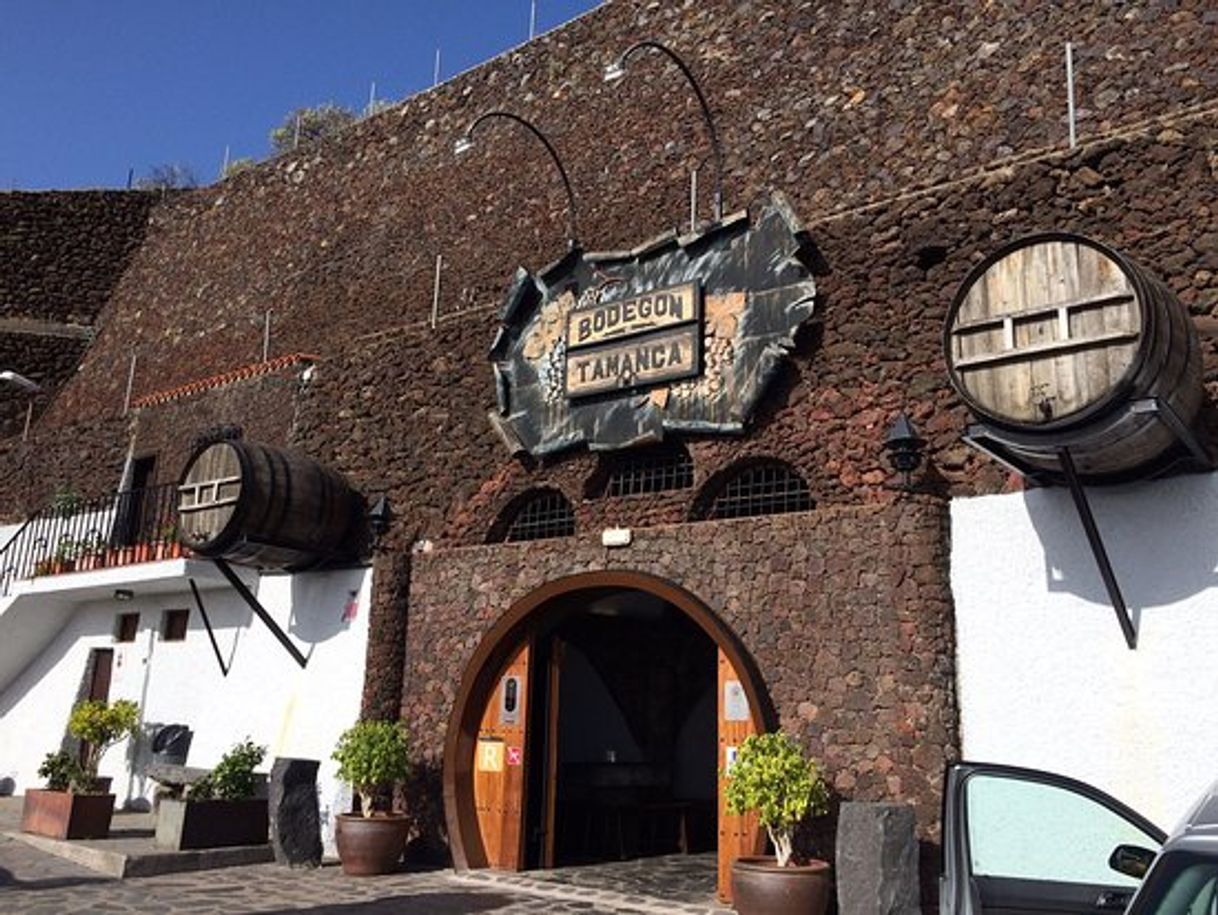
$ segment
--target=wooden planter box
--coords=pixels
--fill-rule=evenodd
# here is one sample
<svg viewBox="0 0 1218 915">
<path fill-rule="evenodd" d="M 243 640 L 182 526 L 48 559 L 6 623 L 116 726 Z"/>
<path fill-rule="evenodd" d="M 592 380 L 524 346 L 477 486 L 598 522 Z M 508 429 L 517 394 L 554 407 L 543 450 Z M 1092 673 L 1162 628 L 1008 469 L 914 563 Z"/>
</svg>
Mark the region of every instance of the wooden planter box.
<svg viewBox="0 0 1218 915">
<path fill-rule="evenodd" d="M 70 792 L 32 789 L 25 793 L 21 827 L 22 831 L 58 839 L 94 839 L 108 837 L 115 800 L 114 794 L 74 794 Z"/>
<path fill-rule="evenodd" d="M 258 798 L 235 801 L 218 800 L 196 801 L 162 798 L 158 804 L 155 841 L 158 846 L 176 850 L 239 846 L 262 845 L 269 843 L 268 799 Z"/>
</svg>

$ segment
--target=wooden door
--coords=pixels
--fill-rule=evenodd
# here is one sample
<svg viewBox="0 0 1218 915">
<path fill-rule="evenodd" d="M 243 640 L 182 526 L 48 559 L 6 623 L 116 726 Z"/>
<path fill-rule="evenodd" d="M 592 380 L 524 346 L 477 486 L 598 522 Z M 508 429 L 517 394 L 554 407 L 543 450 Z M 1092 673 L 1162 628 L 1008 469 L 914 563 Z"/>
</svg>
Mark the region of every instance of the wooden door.
<svg viewBox="0 0 1218 915">
<path fill-rule="evenodd" d="M 526 641 L 515 651 L 503 668 L 483 714 L 474 759 L 474 801 L 480 831 L 489 867 L 507 870 L 521 870 L 524 865 L 524 822 L 526 807 L 526 785 L 524 757 L 527 736 L 530 644 Z"/>
<path fill-rule="evenodd" d="M 736 750 L 746 737 L 759 732 L 757 710 L 750 708 L 742 679 L 720 647 L 718 651 L 717 701 L 718 739 L 717 765 L 718 771 L 718 865 L 717 890 L 719 898 L 727 903 L 731 901 L 731 865 L 737 857 L 764 854 L 764 835 L 755 814 L 733 815 L 726 811 L 724 774 Z"/>
<path fill-rule="evenodd" d="M 553 868 L 555 864 L 555 848 L 558 798 L 559 740 L 558 726 L 563 643 L 555 636 L 551 641 L 549 665 L 547 672 L 547 692 L 545 758 L 544 834 L 542 864 L 543 868 Z"/>
<path fill-rule="evenodd" d="M 112 676 L 114 649 L 91 649 L 88 662 L 87 677 L 88 686 L 84 699 L 108 702 Z M 78 758 L 82 766 L 88 757 L 90 746 L 87 741 L 81 741 L 78 750 Z"/>
</svg>

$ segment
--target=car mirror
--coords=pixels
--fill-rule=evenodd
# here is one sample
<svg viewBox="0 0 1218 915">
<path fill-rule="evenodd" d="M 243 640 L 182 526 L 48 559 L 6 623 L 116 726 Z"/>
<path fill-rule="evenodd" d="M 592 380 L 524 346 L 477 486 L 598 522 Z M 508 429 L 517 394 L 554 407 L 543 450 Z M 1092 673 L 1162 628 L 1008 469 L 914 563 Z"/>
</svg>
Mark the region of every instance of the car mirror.
<svg viewBox="0 0 1218 915">
<path fill-rule="evenodd" d="M 1111 854 L 1108 861 L 1110 868 L 1125 875 L 1140 879 L 1144 877 L 1157 853 L 1153 851 L 1136 845 L 1121 844 L 1116 847 Z"/>
</svg>

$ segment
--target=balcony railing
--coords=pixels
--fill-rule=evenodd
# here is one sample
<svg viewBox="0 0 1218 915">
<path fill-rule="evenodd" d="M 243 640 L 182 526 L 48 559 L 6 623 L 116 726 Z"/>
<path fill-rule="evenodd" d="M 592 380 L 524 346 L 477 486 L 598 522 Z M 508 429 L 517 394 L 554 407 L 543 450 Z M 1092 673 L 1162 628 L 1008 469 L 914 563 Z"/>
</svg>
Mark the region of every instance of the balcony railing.
<svg viewBox="0 0 1218 915">
<path fill-rule="evenodd" d="M 184 553 L 177 540 L 177 487 L 173 483 L 162 486 L 122 491 L 100 498 L 75 500 L 42 510 L 30 518 L 0 552 L 0 596 L 8 594 L 14 582 L 39 576 L 108 568 L 177 557 Z"/>
</svg>

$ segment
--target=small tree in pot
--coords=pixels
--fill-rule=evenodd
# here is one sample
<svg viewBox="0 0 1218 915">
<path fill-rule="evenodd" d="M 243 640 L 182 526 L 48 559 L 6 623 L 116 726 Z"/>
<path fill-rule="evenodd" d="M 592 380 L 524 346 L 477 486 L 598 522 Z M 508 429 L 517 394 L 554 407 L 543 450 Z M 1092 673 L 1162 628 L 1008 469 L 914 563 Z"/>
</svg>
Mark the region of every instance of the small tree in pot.
<svg viewBox="0 0 1218 915">
<path fill-rule="evenodd" d="M 128 700 L 119 700 L 112 704 L 91 700 L 77 704 L 71 714 L 67 730 L 81 741 L 81 763 L 65 751 L 48 754 L 37 773 L 48 781 L 46 789 L 29 789 L 25 795 L 22 820 L 22 831 L 63 839 L 103 838 L 108 835 L 115 799 L 109 792 L 109 779 L 98 779 L 98 766 L 105 750 L 134 732 L 138 724 L 138 705 Z"/>
<path fill-rule="evenodd" d="M 371 875 L 393 872 L 405 847 L 408 819 L 401 814 L 376 812 L 375 806 L 378 793 L 408 776 L 410 769 L 407 753 L 407 737 L 400 722 L 364 721 L 356 724 L 342 734 L 332 758 L 339 764 L 339 777 L 350 785 L 360 799 L 360 814 L 339 815 L 336 840 L 344 872 L 355 875 Z"/>
<path fill-rule="evenodd" d="M 130 700 L 117 700 L 111 704 L 98 700 L 87 700 L 76 704 L 69 719 L 68 731 L 82 742 L 82 767 L 89 784 L 76 788 L 81 793 L 86 793 L 82 788 L 93 791 L 100 787 L 106 788 L 99 793 L 107 793 L 108 785 L 98 785 L 98 770 L 102 756 L 107 749 L 135 732 L 139 724 L 138 704 Z"/>
<path fill-rule="evenodd" d="M 795 831 L 805 819 L 827 813 L 829 793 L 816 761 L 806 757 L 799 745 L 783 732 L 749 736 L 740 747 L 734 764 L 726 775 L 725 793 L 727 810 L 734 814 L 755 813 L 774 846 L 776 858 L 740 858 L 734 863 L 732 875 L 733 901 L 740 915 L 759 913 L 770 915 L 818 915 L 828 908 L 830 886 L 827 862 L 813 859 L 797 862 L 794 846 Z"/>
</svg>

